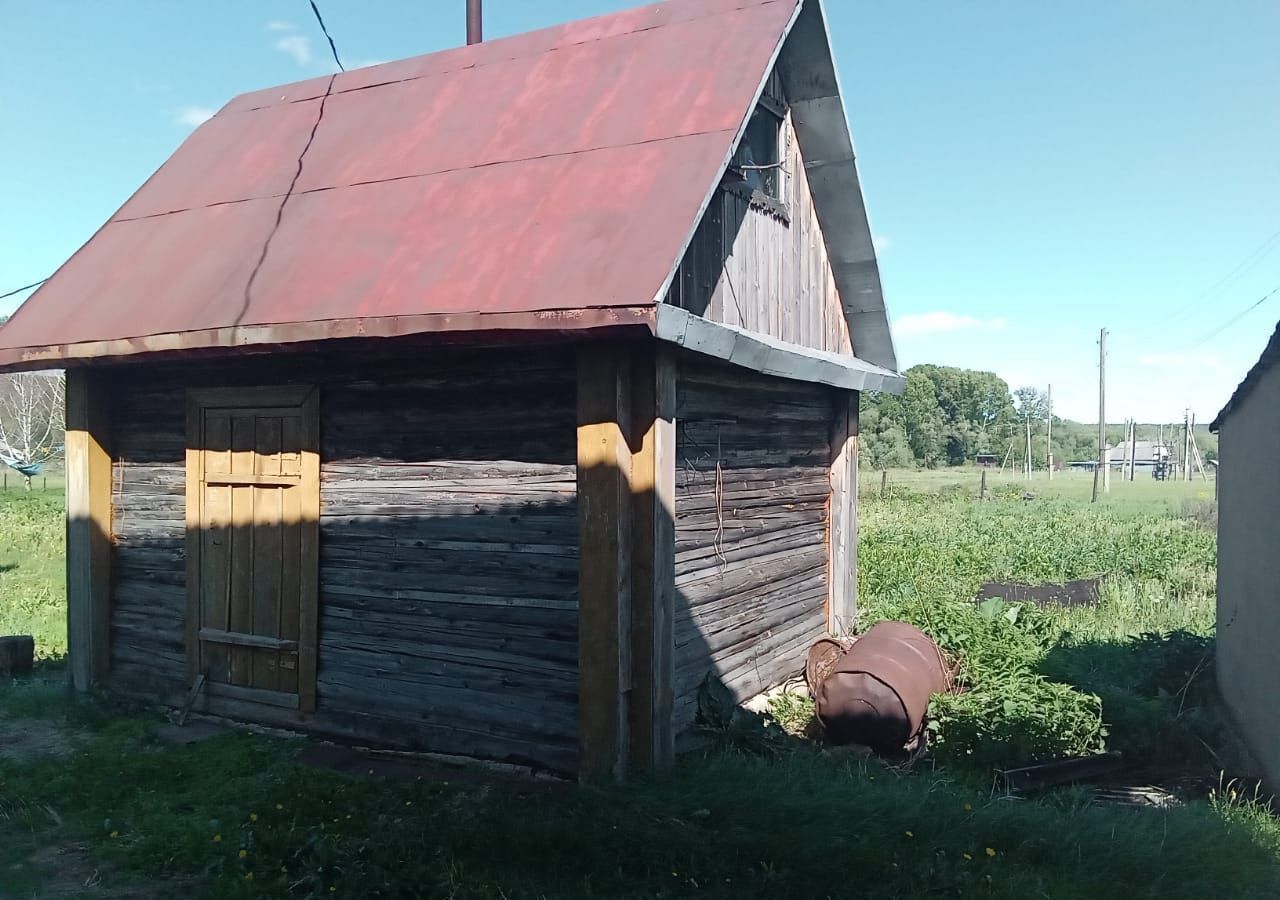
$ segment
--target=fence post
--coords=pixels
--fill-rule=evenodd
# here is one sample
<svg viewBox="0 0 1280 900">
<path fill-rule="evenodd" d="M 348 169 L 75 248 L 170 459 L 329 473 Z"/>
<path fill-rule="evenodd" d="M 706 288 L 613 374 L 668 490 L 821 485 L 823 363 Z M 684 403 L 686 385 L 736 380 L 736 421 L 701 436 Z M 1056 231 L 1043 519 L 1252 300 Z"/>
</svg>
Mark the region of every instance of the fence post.
<svg viewBox="0 0 1280 900">
<path fill-rule="evenodd" d="M 980 494 L 980 499 L 986 500 L 987 486 L 987 472 L 985 468 L 981 471 Z"/>
</svg>

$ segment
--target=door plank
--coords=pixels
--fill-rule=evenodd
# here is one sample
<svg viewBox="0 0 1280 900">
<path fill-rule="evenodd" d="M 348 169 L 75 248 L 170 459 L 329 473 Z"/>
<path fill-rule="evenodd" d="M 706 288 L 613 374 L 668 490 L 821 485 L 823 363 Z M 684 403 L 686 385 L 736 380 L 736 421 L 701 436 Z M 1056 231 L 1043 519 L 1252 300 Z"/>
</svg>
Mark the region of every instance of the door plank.
<svg viewBox="0 0 1280 900">
<path fill-rule="evenodd" d="M 229 613 L 227 602 L 231 553 L 232 488 L 219 486 L 204 488 L 200 520 L 201 568 L 199 583 L 201 627 L 227 628 Z M 230 466 L 231 418 L 226 415 L 206 415 L 204 420 L 202 452 L 205 471 L 226 471 Z M 225 682 L 229 679 L 230 651 L 217 645 L 198 648 L 201 669 L 210 681 Z"/>
<path fill-rule="evenodd" d="M 281 638 L 298 642 L 300 635 L 301 546 L 298 523 L 301 517 L 301 488 L 282 491 L 280 495 L 281 507 L 279 570 L 281 604 L 280 608 Z M 302 440 L 301 421 L 295 416 L 281 418 L 283 452 L 279 463 L 283 473 L 289 469 L 299 470 L 300 453 L 290 453 L 295 448 L 300 448 Z M 279 677 L 279 690 L 297 692 L 299 686 L 298 659 L 296 654 L 289 656 L 281 653 Z"/>
<path fill-rule="evenodd" d="M 254 487 L 232 485 L 230 489 L 232 496 L 232 519 L 231 564 L 228 602 L 229 614 L 226 630 L 251 634 L 253 626 L 253 576 L 255 505 L 257 491 Z M 255 420 L 252 415 L 243 415 L 236 411 L 232 417 L 232 474 L 251 475 L 254 469 L 254 432 Z M 252 653 L 248 648 L 232 647 L 230 683 L 243 686 L 251 686 L 252 666 Z"/>
<path fill-rule="evenodd" d="M 280 513 L 283 501 L 282 494 L 295 488 L 293 487 L 255 487 L 254 550 L 252 569 L 252 634 L 279 640 L 281 628 L 280 566 Z M 281 442 L 281 420 L 277 417 L 257 417 L 255 425 L 255 477 L 278 477 Z M 279 691 L 279 653 L 259 648 L 253 652 L 252 687 Z"/>
</svg>

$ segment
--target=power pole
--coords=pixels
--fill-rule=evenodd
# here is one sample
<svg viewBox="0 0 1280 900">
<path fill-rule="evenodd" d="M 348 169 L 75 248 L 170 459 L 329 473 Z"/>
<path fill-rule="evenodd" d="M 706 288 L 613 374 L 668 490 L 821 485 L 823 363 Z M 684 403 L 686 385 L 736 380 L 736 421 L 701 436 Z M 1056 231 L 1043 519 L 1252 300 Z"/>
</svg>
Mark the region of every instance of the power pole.
<svg viewBox="0 0 1280 900">
<path fill-rule="evenodd" d="M 1190 409 L 1184 410 L 1184 433 L 1182 467 L 1184 481 L 1190 481 L 1192 476 L 1191 457 Z"/>
<path fill-rule="evenodd" d="M 1052 448 L 1052 420 L 1053 416 L 1052 407 L 1052 387 L 1050 383 L 1047 392 L 1047 421 L 1046 444 L 1046 455 L 1048 474 L 1048 479 L 1052 481 L 1054 470 Z"/>
<path fill-rule="evenodd" d="M 1107 464 L 1106 457 L 1105 426 L 1105 339 L 1108 331 L 1104 328 L 1100 330 L 1099 351 L 1099 404 L 1098 443 L 1098 461 L 1095 467 L 1092 497 L 1092 502 L 1096 502 L 1098 498 L 1099 479 L 1102 474 L 1101 469 Z"/>
<path fill-rule="evenodd" d="M 1137 425 L 1136 419 L 1130 419 L 1130 442 L 1129 469 L 1128 478 L 1131 482 L 1135 480 L 1136 472 Z"/>
<path fill-rule="evenodd" d="M 1031 421 L 1030 415 L 1025 419 L 1026 425 L 1026 448 L 1025 471 L 1026 479 L 1031 480 L 1033 467 L 1031 458 L 1032 454 Z"/>
</svg>

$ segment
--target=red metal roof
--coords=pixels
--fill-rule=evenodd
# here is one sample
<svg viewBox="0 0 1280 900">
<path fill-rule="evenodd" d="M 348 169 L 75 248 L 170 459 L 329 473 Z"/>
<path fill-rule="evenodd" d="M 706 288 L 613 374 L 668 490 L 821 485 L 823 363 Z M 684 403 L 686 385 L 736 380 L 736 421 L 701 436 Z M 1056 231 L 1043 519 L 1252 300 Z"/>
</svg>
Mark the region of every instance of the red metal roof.
<svg viewBox="0 0 1280 900">
<path fill-rule="evenodd" d="M 195 132 L 108 222 L 0 330 L 0 365 L 117 355 L 145 350 L 242 345 L 360 333 L 384 334 L 431 330 L 442 322 L 550 322 L 560 328 L 645 319 L 691 232 L 796 11 L 799 0 L 674 0 L 668 3 L 239 96 Z"/>
</svg>

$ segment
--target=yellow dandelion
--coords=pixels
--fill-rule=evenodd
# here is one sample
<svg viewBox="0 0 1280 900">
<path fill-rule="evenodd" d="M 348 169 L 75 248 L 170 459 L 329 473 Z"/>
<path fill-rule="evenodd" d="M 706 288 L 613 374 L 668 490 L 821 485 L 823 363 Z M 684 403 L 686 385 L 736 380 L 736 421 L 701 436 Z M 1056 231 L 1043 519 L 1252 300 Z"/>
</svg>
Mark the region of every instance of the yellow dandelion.
<svg viewBox="0 0 1280 900">
<path fill-rule="evenodd" d="M 997 855 L 997 851 L 993 848 L 987 847 L 985 851 L 987 856 L 993 858 Z"/>
<path fill-rule="evenodd" d="M 966 860 L 970 861 L 973 859 L 972 855 L 967 852 L 963 854 L 963 858 Z"/>
<path fill-rule="evenodd" d="M 248 851 L 245 849 L 240 849 L 238 854 L 240 859 L 246 859 L 248 855 Z"/>
<path fill-rule="evenodd" d="M 409 800 L 405 801 L 405 806 L 407 807 L 412 805 L 412 801 L 407 801 Z"/>
<path fill-rule="evenodd" d="M 249 815 L 249 820 L 252 822 L 256 822 L 258 819 L 258 814 L 251 812 Z"/>
<path fill-rule="evenodd" d="M 246 873 L 244 877 L 247 881 L 254 881 L 254 874 L 251 870 L 250 872 Z"/>
<path fill-rule="evenodd" d="M 965 803 L 963 808 L 967 812 L 971 812 L 973 808 L 971 803 Z"/>
<path fill-rule="evenodd" d="M 220 843 L 222 840 L 222 836 L 220 833 L 214 835 L 212 839 L 214 843 Z"/>
<path fill-rule="evenodd" d="M 119 837 L 119 832 L 114 830 L 110 833 L 110 838 L 114 839 Z"/>
<path fill-rule="evenodd" d="M 909 830 L 905 832 L 905 834 L 908 838 L 914 838 L 914 835 L 912 831 Z"/>
</svg>

